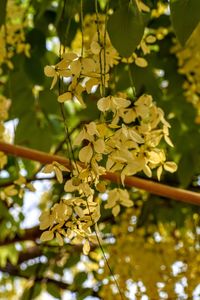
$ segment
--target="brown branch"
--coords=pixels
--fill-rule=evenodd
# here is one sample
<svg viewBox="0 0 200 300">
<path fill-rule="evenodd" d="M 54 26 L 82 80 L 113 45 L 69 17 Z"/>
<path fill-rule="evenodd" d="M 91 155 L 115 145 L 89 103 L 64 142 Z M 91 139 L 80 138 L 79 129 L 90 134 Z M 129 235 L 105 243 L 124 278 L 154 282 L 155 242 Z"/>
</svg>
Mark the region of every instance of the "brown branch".
<svg viewBox="0 0 200 300">
<path fill-rule="evenodd" d="M 21 270 L 16 266 L 14 266 L 10 263 L 6 263 L 8 264 L 4 267 L 0 267 L 0 271 L 4 273 L 8 273 L 11 276 L 27 279 L 27 280 L 31 279 L 31 276 L 29 276 L 23 273 L 21 273 Z M 39 276 L 35 278 L 34 282 L 49 283 L 53 283 L 59 287 L 64 290 L 68 289 L 70 286 L 70 285 L 62 281 L 54 280 L 56 279 L 40 276 Z"/>
<path fill-rule="evenodd" d="M 153 194 L 169 198 L 180 201 L 197 205 L 200 205 L 200 193 L 197 193 L 190 191 L 178 188 L 172 187 L 162 184 L 148 180 L 139 178 L 133 176 L 131 177 L 126 177 L 125 182 L 125 186 L 134 187 L 145 190 Z M 57 155 L 53 155 L 36 150 L 30 149 L 24 147 L 8 144 L 9 143 L 0 142 L 0 151 L 16 156 L 37 161 L 43 164 L 52 163 L 54 160 L 64 165 L 70 169 L 71 165 L 68 159 Z M 101 177 L 116 183 L 120 183 L 120 175 L 115 173 L 108 172 Z"/>
<path fill-rule="evenodd" d="M 8 260 L 5 266 L 0 266 L 0 271 L 3 273 L 9 274 L 10 276 L 17 277 L 29 280 L 33 280 L 33 276 L 31 275 L 26 274 L 26 270 L 23 270 L 20 268 L 20 264 L 30 259 L 33 259 L 42 255 L 45 255 L 42 250 L 42 248 L 38 246 L 34 246 L 29 248 L 24 251 L 19 252 L 19 255 L 18 260 L 16 265 L 14 265 L 9 261 Z M 65 282 L 61 280 L 56 280 L 56 279 L 44 276 L 44 274 L 38 274 L 41 272 L 36 272 L 33 284 L 31 288 L 34 288 L 34 283 L 52 283 L 54 284 L 61 289 L 66 290 L 66 289 L 71 291 L 72 292 L 77 292 L 77 287 L 72 284 L 72 285 Z M 49 265 L 47 261 L 47 263 L 41 263 L 35 262 L 36 268 L 36 269 L 41 267 L 39 266 L 46 266 L 47 270 Z M 91 288 L 91 296 L 98 296 L 98 293 L 94 291 Z M 73 245 L 80 251 L 82 250 L 82 245 Z M 71 252 L 75 250 L 73 246 L 73 250 L 71 246 Z M 56 259 L 56 256 L 53 257 Z"/>
<path fill-rule="evenodd" d="M 25 229 L 23 233 L 21 235 L 17 233 L 14 237 L 7 237 L 6 239 L 2 240 L 0 240 L 0 246 L 2 246 L 17 242 L 21 242 L 29 240 L 35 241 L 36 239 L 40 237 L 41 233 L 41 231 L 38 226 L 36 226 L 34 227 L 29 229 Z"/>
<path fill-rule="evenodd" d="M 44 284 L 52 283 L 58 287 L 63 290 L 67 290 L 73 293 L 77 293 L 78 292 L 77 287 L 76 285 L 67 283 L 62 280 L 58 280 L 48 277 L 41 276 L 37 274 L 37 275 L 34 280 L 34 282 L 33 284 L 37 282 L 38 283 L 46 283 Z M 10 263 L 8 263 L 5 267 L 1 267 L 0 265 L 0 271 L 3 273 L 9 274 L 11 276 L 29 280 L 32 280 L 33 278 L 32 274 L 31 276 L 26 275 L 25 272 L 21 272 L 21 270 L 16 266 L 14 266 Z M 95 291 L 91 288 L 92 289 L 85 287 L 87 288 L 84 288 L 85 291 L 89 290 L 90 292 L 90 296 L 97 297 L 99 297 L 98 292 L 99 291 Z"/>
<path fill-rule="evenodd" d="M 27 251 L 21 251 L 17 254 L 19 255 L 18 258 L 17 265 L 18 265 L 24 262 L 34 258 L 39 257 L 42 255 L 43 255 L 43 251 L 42 251 L 41 247 L 40 247 L 36 245 L 37 246 L 30 247 L 25 250 Z"/>
</svg>

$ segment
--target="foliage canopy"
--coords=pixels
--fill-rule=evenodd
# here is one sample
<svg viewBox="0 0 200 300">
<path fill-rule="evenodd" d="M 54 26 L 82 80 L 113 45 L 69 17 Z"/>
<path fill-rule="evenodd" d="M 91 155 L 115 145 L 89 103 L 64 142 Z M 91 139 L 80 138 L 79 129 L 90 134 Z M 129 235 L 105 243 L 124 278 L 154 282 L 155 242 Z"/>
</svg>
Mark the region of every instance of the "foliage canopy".
<svg viewBox="0 0 200 300">
<path fill-rule="evenodd" d="M 0 218 L 0 299 L 44 299 L 48 294 L 57 299 L 145 299 L 153 299 L 200 299 L 199 273 L 200 265 L 200 217 L 199 213 L 200 159 L 200 4 L 199 0 L 173 0 L 169 1 L 139 0 L 43 0 L 3 0 L 0 4 Z"/>
</svg>

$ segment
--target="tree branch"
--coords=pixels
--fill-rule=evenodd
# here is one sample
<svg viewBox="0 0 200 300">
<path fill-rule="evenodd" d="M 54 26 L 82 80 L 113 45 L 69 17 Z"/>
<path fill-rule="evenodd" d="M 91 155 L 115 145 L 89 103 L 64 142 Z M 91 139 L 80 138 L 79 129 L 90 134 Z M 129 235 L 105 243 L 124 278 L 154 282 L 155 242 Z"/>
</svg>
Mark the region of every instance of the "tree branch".
<svg viewBox="0 0 200 300">
<path fill-rule="evenodd" d="M 27 251 L 23 251 L 19 252 L 18 260 L 17 263 L 18 265 L 24 262 L 29 260 L 40 256 L 43 255 L 43 251 L 42 251 L 41 247 L 37 246 L 32 246 L 34 247 L 30 247 L 25 250 Z"/>
<path fill-rule="evenodd" d="M 178 188 L 172 187 L 162 184 L 148 180 L 139 178 L 133 176 L 131 177 L 126 177 L 124 182 L 126 186 L 130 187 L 134 187 L 145 190 L 153 194 L 172 199 L 180 201 L 197 205 L 200 205 L 200 194 L 190 191 Z M 19 157 L 29 159 L 40 162 L 40 163 L 45 164 L 52 163 L 54 160 L 62 164 L 71 169 L 71 165 L 68 159 L 57 155 L 53 155 L 43 152 L 19 146 L 8 144 L 9 143 L 0 142 L 0 151 Z M 116 183 L 121 183 L 120 175 L 116 173 L 107 172 L 107 173 L 101 177 Z"/>
<path fill-rule="evenodd" d="M 25 229 L 23 233 L 21 235 L 17 233 L 14 237 L 7 237 L 6 239 L 2 240 L 0 240 L 0 246 L 4 246 L 9 244 L 17 242 L 21 242 L 29 240 L 35 241 L 36 239 L 40 237 L 42 231 L 39 228 L 39 226 L 35 226 L 35 227 L 29 229 Z"/>
<path fill-rule="evenodd" d="M 13 266 L 13 265 L 9 263 L 5 266 L 7 267 L 0 267 L 0 271 L 4 273 L 8 273 L 11 276 L 23 278 L 28 280 L 31 279 L 30 276 L 23 274 L 22 274 L 17 266 Z M 40 276 L 35 278 L 34 282 L 38 282 L 53 283 L 57 285 L 59 287 L 64 290 L 68 289 L 70 286 L 70 285 L 62 281 L 59 281 L 52 278 L 44 277 Z"/>
<path fill-rule="evenodd" d="M 10 275 L 10 276 L 17 277 L 29 280 L 33 280 L 33 276 L 31 275 L 26 274 L 26 271 L 24 271 L 20 268 L 20 264 L 30 259 L 33 259 L 42 255 L 46 255 L 43 252 L 41 247 L 37 246 L 33 246 L 33 247 L 26 249 L 26 251 L 19 252 L 19 256 L 18 261 L 16 265 L 14 265 L 8 261 L 7 262 L 5 266 L 0 266 L 0 270 L 2 273 L 6 273 Z M 72 292 L 77 292 L 77 287 L 72 284 L 72 285 L 67 283 L 62 280 L 57 280 L 53 278 L 47 277 L 42 274 L 40 276 L 39 271 L 34 278 L 34 282 L 31 288 L 35 289 L 34 288 L 34 283 L 38 282 L 39 283 L 47 283 L 45 284 L 51 283 L 55 284 L 58 287 L 64 290 L 68 290 Z M 98 296 L 98 293 L 94 291 L 91 288 L 91 296 Z M 77 245 L 76 247 L 80 252 L 82 249 L 82 245 Z M 36 270 L 38 266 L 43 266 L 43 264 L 41 263 L 36 262 Z M 44 267 L 46 263 L 46 269 L 48 269 L 49 264 L 45 262 Z M 75 250 L 71 248 L 71 252 Z M 53 257 L 56 259 L 56 256 Z"/>
<path fill-rule="evenodd" d="M 72 293 L 77 293 L 77 287 L 72 284 L 67 283 L 62 280 L 58 280 L 48 277 L 40 276 L 36 276 L 36 277 L 33 284 L 37 282 L 38 283 L 47 283 L 45 284 L 51 283 L 55 284 L 58 287 L 63 290 L 67 290 L 71 292 Z M 2 273 L 6 273 L 10 275 L 11 276 L 29 280 L 31 279 L 32 281 L 32 276 L 29 276 L 25 274 L 22 274 L 18 267 L 14 266 L 13 265 L 9 263 L 6 267 L 0 267 L 0 270 Z M 84 288 L 85 291 L 89 290 L 90 292 L 90 296 L 97 297 L 99 297 L 98 292 L 99 291 L 95 291 L 91 288 L 92 289 L 85 287 L 87 288 Z"/>
</svg>

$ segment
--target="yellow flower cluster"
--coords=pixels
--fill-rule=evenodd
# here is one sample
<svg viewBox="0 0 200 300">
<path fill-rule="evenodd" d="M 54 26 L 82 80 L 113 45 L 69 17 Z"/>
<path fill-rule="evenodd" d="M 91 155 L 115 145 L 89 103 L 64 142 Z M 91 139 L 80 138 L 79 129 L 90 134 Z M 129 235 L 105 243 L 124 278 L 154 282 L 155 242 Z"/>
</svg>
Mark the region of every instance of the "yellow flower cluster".
<svg viewBox="0 0 200 300">
<path fill-rule="evenodd" d="M 99 218 L 100 214 L 97 217 L 97 203 L 90 201 L 86 201 L 81 198 L 76 197 L 69 199 L 61 199 L 61 202 L 56 204 L 52 207 L 50 211 L 43 212 L 40 218 L 40 230 L 47 230 L 42 233 L 41 238 L 42 241 L 47 241 L 52 240 L 55 236 L 59 244 L 63 246 L 63 238 L 67 238 L 73 241 L 74 244 L 79 244 L 83 243 L 83 250 L 84 254 L 88 254 L 90 247 L 90 242 L 97 243 L 95 235 L 92 232 L 90 227 L 93 225 L 93 221 L 96 223 Z"/>
<path fill-rule="evenodd" d="M 77 99 L 84 108 L 85 106 L 82 98 L 82 94 L 85 90 L 88 94 L 92 92 L 92 86 L 98 86 L 101 82 L 100 68 L 99 63 L 95 61 L 93 57 L 80 57 L 74 53 L 69 53 L 63 54 L 62 60 L 58 64 L 54 66 L 46 66 L 44 70 L 46 76 L 53 77 L 51 88 L 52 89 L 55 85 L 59 77 L 61 77 L 69 80 L 71 84 L 69 84 L 66 92 L 58 96 L 58 102 L 62 103 L 69 100 Z M 106 80 L 108 81 L 108 76 L 106 76 Z"/>
<path fill-rule="evenodd" d="M 109 72 L 112 67 L 120 62 L 120 58 L 125 63 L 134 63 L 138 66 L 144 68 L 148 65 L 147 61 L 142 57 L 135 53 L 128 59 L 121 58 L 111 43 L 108 34 L 105 30 L 105 16 L 99 14 L 99 19 L 98 21 L 99 25 L 97 31 L 96 19 L 96 15 L 86 15 L 83 26 L 84 34 L 83 48 L 81 51 L 82 44 L 80 39 L 82 39 L 81 32 L 78 31 L 77 35 L 74 40 L 72 45 L 72 49 L 75 48 L 74 52 L 68 52 L 63 54 L 60 62 L 55 65 L 45 67 L 44 71 L 46 76 L 53 78 L 51 89 L 56 85 L 59 77 L 63 78 L 65 81 L 70 82 L 65 93 L 58 96 L 58 101 L 62 103 L 69 100 L 77 99 L 84 108 L 85 106 L 82 97 L 83 92 L 91 93 L 94 87 L 100 86 L 100 90 L 102 91 L 102 85 L 107 88 L 109 79 Z M 143 55 L 150 53 L 151 46 L 156 40 L 155 36 L 148 32 L 146 32 L 138 48 L 142 51 Z M 81 53 L 83 49 L 84 55 L 83 57 Z M 79 54 L 75 53 L 78 48 Z"/>
<path fill-rule="evenodd" d="M 122 184 L 126 177 L 143 171 L 148 177 L 152 177 L 152 169 L 157 169 L 157 176 L 159 180 L 164 169 L 170 172 L 176 171 L 177 165 L 173 162 L 166 161 L 165 151 L 159 146 L 162 139 L 170 146 L 174 146 L 169 137 L 169 123 L 165 120 L 163 111 L 157 107 L 150 95 L 143 95 L 133 103 L 125 94 L 102 96 L 97 102 L 97 106 L 104 121 L 94 121 L 84 126 L 73 142 L 73 146 L 78 148 L 79 162 L 73 162 L 73 168 L 71 172 L 71 179 L 67 180 L 63 186 L 67 196 L 62 198 L 60 203 L 55 204 L 49 211 L 42 213 L 40 218 L 42 230 L 46 230 L 41 237 L 42 241 L 52 240 L 55 236 L 61 245 L 65 237 L 84 244 L 83 253 L 88 253 L 90 246 L 90 242 L 96 242 L 91 227 L 96 224 L 100 217 L 100 209 L 96 192 L 107 193 L 108 199 L 105 205 L 105 209 L 112 209 L 112 215 L 117 216 L 120 212 L 121 206 L 129 207 L 133 205 L 127 191 L 118 188 L 110 191 L 100 177 L 107 172 L 120 172 Z M 74 52 L 64 53 L 60 62 L 53 66 L 46 66 L 44 70 L 46 76 L 53 78 L 51 90 L 55 85 L 60 77 L 63 81 L 67 90 L 58 96 L 58 102 L 62 103 L 72 100 L 77 99 L 81 105 L 86 107 L 82 97 L 83 92 L 90 94 L 99 86 L 101 93 L 108 86 L 109 74 L 112 67 L 119 62 L 119 56 L 111 44 L 108 35 L 105 31 L 105 17 L 99 16 L 99 25 L 95 24 L 96 16 L 86 16 L 84 23 L 84 48 L 79 55 Z M 63 182 L 62 172 L 70 171 L 55 162 L 45 167 L 44 172 L 50 172 L 54 171 L 59 182 Z M 147 45 L 155 42 L 155 37 L 147 33 L 140 46 L 144 54 L 149 53 L 150 49 Z M 138 66 L 146 67 L 146 61 L 135 54 L 132 59 Z"/>
<path fill-rule="evenodd" d="M 7 3 L 6 20 L 5 24 L 1 26 L 0 31 L 0 64 L 5 63 L 10 67 L 8 68 L 13 68 L 13 65 L 10 59 L 12 58 L 15 53 L 25 53 L 28 57 L 29 55 L 29 45 L 25 42 L 25 38 L 24 29 L 26 26 L 26 22 L 24 19 L 25 8 L 22 4 L 17 4 L 16 1 L 12 0 L 8 0 Z"/>
<path fill-rule="evenodd" d="M 28 190 L 33 192 L 36 190 L 30 182 L 27 182 L 26 178 L 20 175 L 18 179 L 13 182 L 14 183 L 0 190 L 0 196 L 1 200 L 6 201 L 7 204 L 9 205 L 14 202 L 13 201 L 12 197 L 17 195 L 21 198 L 23 197 L 25 190 Z"/>
<path fill-rule="evenodd" d="M 176 171 L 176 164 L 173 162 L 166 162 L 165 154 L 163 149 L 158 148 L 158 145 L 163 137 L 168 145 L 173 146 L 169 136 L 168 128 L 170 127 L 169 123 L 165 120 L 163 111 L 155 105 L 150 95 L 142 95 L 133 105 L 130 100 L 124 98 L 120 98 L 112 96 L 105 97 L 100 99 L 97 104 L 99 110 L 105 113 L 111 111 L 113 115 L 113 118 L 110 124 L 106 123 L 108 134 L 105 138 L 106 142 L 105 153 L 107 155 L 106 170 L 113 172 L 120 171 L 122 183 L 124 182 L 125 176 L 130 176 L 142 171 L 149 177 L 151 177 L 152 173 L 151 169 L 157 168 L 157 176 L 159 180 L 163 170 L 164 169 L 170 172 Z"/>
<path fill-rule="evenodd" d="M 26 189 L 33 191 L 35 190 L 31 183 L 27 182 L 26 180 L 23 176 L 19 176 L 19 178 L 18 179 L 14 181 L 14 183 L 0 190 L 0 197 L 4 202 L 5 200 L 9 206 L 13 201 L 12 197 L 17 195 L 21 198 L 22 198 L 25 190 Z M 7 136 L 5 132 L 5 128 L 4 123 L 8 117 L 8 111 L 11 104 L 11 101 L 2 95 L 0 95 L 0 141 L 5 141 L 7 140 Z M 0 151 L 0 171 L 7 163 L 7 157 L 4 153 Z"/>
<path fill-rule="evenodd" d="M 188 216 L 186 219 L 184 230 L 178 230 L 175 223 L 168 223 L 160 221 L 156 224 L 148 224 L 147 228 L 141 227 L 137 227 L 137 218 L 141 212 L 141 208 L 138 204 L 136 208 L 126 209 L 119 217 L 118 222 L 112 226 L 112 234 L 115 239 L 115 243 L 110 243 L 107 249 L 109 256 L 108 262 L 117 278 L 122 294 L 134 296 L 140 300 L 143 295 L 147 295 L 150 299 L 162 299 L 161 294 L 165 292 L 167 299 L 179 298 L 175 291 L 175 287 L 182 278 L 187 278 L 189 283 L 186 291 L 189 299 L 192 299 L 192 295 L 199 282 L 198 272 L 199 269 L 197 265 L 200 260 L 200 253 L 196 250 L 197 246 L 196 235 L 191 226 L 194 222 L 194 217 Z M 108 270 L 104 267 L 104 271 L 97 276 L 99 280 L 107 279 L 102 286 L 100 293 L 101 299 L 121 299 L 114 286 L 113 279 L 110 275 Z M 184 268 L 178 269 L 177 260 L 183 264 Z M 175 264 L 177 265 L 177 274 L 172 271 Z M 134 294 L 136 295 L 131 294 L 131 289 Z M 159 283 L 163 283 L 159 287 Z"/>
<path fill-rule="evenodd" d="M 111 43 L 110 39 L 106 30 L 105 29 L 105 23 L 106 19 L 105 15 L 98 14 L 98 31 L 97 28 L 97 18 L 95 14 L 93 15 L 86 15 L 84 19 L 83 28 L 84 35 L 83 38 L 83 44 L 85 52 L 93 54 L 94 60 L 99 62 L 101 56 L 102 67 L 108 72 L 109 67 L 112 67 L 117 64 L 120 58 L 118 53 Z M 72 45 L 72 49 L 75 51 L 81 52 L 82 45 L 81 40 L 82 42 L 82 35 L 80 31 L 78 31 L 73 41 Z"/>
<path fill-rule="evenodd" d="M 45 230 L 41 236 L 41 241 L 48 241 L 56 237 L 59 244 L 63 246 L 63 239 L 67 238 L 73 241 L 74 244 L 78 244 L 83 243 L 83 250 L 84 254 L 88 254 L 90 247 L 90 242 L 96 243 L 96 236 L 92 233 L 91 226 L 97 223 L 100 217 L 100 208 L 98 202 L 94 198 L 94 190 L 91 188 L 88 176 L 87 170 L 80 167 L 82 166 L 77 166 L 77 170 L 73 170 L 74 177 L 66 182 L 64 188 L 66 196 L 61 199 L 60 203 L 57 203 L 48 211 L 43 212 L 40 217 L 40 229 Z M 54 171 L 60 183 L 63 182 L 63 177 L 62 172 L 70 171 L 62 165 L 54 162 L 52 165 L 47 165 L 44 169 L 45 173 Z M 78 191 L 80 197 L 73 197 L 69 198 L 69 193 L 73 193 Z"/>
<path fill-rule="evenodd" d="M 120 205 L 124 206 L 125 207 L 129 207 L 133 206 L 133 202 L 134 201 L 130 200 L 130 196 L 127 190 L 123 189 L 115 188 L 115 189 L 108 191 L 108 198 L 107 202 L 104 207 L 106 208 L 104 209 L 108 209 L 112 208 L 112 213 L 115 218 L 120 212 Z"/>
<path fill-rule="evenodd" d="M 184 94 L 187 100 L 193 104 L 197 111 L 197 117 L 196 122 L 200 124 L 200 26 L 199 24 L 184 47 L 181 47 L 178 43 L 173 47 L 172 52 L 176 54 L 178 61 L 179 69 L 179 73 L 183 74 L 187 78 L 183 84 Z"/>
<path fill-rule="evenodd" d="M 74 141 L 74 145 L 80 146 L 84 141 L 84 145 L 79 152 L 79 159 L 83 164 L 76 163 L 72 172 L 72 178 L 65 182 L 64 189 L 67 194 L 72 193 L 78 194 L 78 197 L 67 199 L 63 198 L 60 203 L 53 206 L 50 212 L 44 212 L 41 216 L 41 229 L 47 229 L 40 238 L 44 241 L 51 240 L 55 235 L 61 245 L 64 237 L 73 238 L 74 242 L 83 242 L 85 246 L 85 238 L 88 246 L 90 240 L 94 241 L 94 236 L 91 230 L 91 226 L 95 224 L 100 217 L 100 212 L 99 205 L 95 196 L 95 190 L 102 192 L 106 192 L 106 186 L 100 180 L 100 176 L 107 171 L 115 172 L 120 171 L 123 184 L 125 176 L 130 176 L 142 171 L 151 178 L 152 174 L 151 169 L 157 168 L 157 175 L 159 180 L 164 167 L 165 171 L 174 172 L 177 168 L 175 162 L 166 162 L 165 151 L 158 147 L 162 138 L 171 146 L 173 146 L 169 136 L 168 128 L 171 127 L 164 118 L 164 112 L 153 103 L 151 95 L 143 95 L 133 105 L 130 100 L 124 98 L 111 96 L 101 98 L 97 103 L 98 109 L 106 115 L 108 112 L 111 118 L 110 111 L 113 116 L 112 120 L 103 123 L 91 122 L 85 125 Z M 108 192 L 108 200 L 105 206 L 106 210 L 111 208 L 114 216 L 118 215 L 120 211 L 120 205 L 128 207 L 133 205 L 126 190 L 116 189 Z M 47 165 L 44 170 L 46 172 L 55 172 L 59 182 L 63 183 L 63 176 L 61 172 L 70 171 L 63 166 L 57 163 L 51 165 Z M 83 253 L 88 253 L 85 249 Z"/>
<path fill-rule="evenodd" d="M 25 21 L 23 21 L 24 17 L 25 9 L 23 5 L 19 5 L 16 1 L 12 0 L 8 0 L 6 7 L 6 19 L 5 24 L 2 25 L 0 29 L 0 68 L 2 64 L 6 63 L 12 70 L 13 66 L 11 59 L 15 53 L 19 53 L 23 52 L 28 56 L 29 45 L 26 44 L 25 41 L 24 27 L 26 26 Z M 2 95 L 0 95 L 0 140 L 5 140 L 5 129 L 3 123 L 8 117 L 8 109 L 11 103 L 11 101 L 7 99 Z M 7 162 L 7 156 L 2 152 L 0 152 L 0 169 L 2 169 Z M 0 69 L 0 72 L 2 76 L 2 70 Z"/>
<path fill-rule="evenodd" d="M 8 110 L 10 106 L 10 100 L 6 99 L 4 96 L 0 95 L 0 140 L 5 140 L 5 131 L 4 122 L 8 117 Z M 2 169 L 5 165 L 7 162 L 7 156 L 2 152 L 0 152 L 0 169 Z"/>
</svg>

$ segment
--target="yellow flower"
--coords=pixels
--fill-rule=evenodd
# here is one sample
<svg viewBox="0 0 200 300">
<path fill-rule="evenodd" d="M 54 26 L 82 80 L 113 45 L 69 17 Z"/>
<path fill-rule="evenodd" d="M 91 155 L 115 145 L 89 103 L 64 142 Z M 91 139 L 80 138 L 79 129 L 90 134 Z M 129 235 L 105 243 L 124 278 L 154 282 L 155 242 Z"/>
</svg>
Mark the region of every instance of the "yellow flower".
<svg viewBox="0 0 200 300">
<path fill-rule="evenodd" d="M 108 209 L 112 208 L 112 213 L 115 217 L 119 214 L 120 210 L 120 205 L 127 207 L 129 207 L 133 206 L 133 202 L 130 199 L 128 191 L 124 189 L 124 190 L 117 188 L 114 189 L 108 192 L 108 198 L 107 202 L 104 207 L 106 208 L 104 209 Z"/>
<path fill-rule="evenodd" d="M 44 72 L 47 77 L 53 77 L 53 79 L 50 89 L 54 89 L 53 88 L 57 82 L 57 81 L 59 74 L 56 70 L 54 66 L 50 66 L 49 65 L 45 66 L 44 71 Z"/>
<path fill-rule="evenodd" d="M 44 167 L 43 171 L 44 173 L 48 173 L 55 172 L 56 177 L 59 183 L 62 183 L 63 181 L 63 176 L 62 172 L 70 172 L 70 170 L 64 166 L 59 163 L 54 161 L 52 164 L 48 164 Z"/>
</svg>

